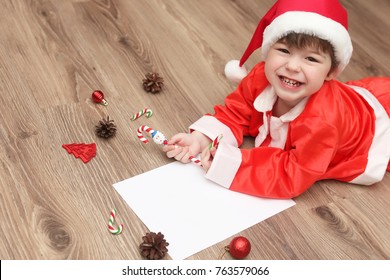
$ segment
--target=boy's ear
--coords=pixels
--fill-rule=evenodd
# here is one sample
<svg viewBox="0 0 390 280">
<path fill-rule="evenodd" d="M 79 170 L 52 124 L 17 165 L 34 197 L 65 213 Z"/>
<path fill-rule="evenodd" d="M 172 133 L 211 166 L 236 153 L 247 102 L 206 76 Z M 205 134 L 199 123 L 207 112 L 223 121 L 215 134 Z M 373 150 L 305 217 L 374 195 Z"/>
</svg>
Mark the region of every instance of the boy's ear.
<svg viewBox="0 0 390 280">
<path fill-rule="evenodd" d="M 334 71 L 329 72 L 326 78 L 324 79 L 327 81 L 329 81 L 335 78 L 338 74 L 338 70 L 336 69 L 332 70 Z"/>
</svg>

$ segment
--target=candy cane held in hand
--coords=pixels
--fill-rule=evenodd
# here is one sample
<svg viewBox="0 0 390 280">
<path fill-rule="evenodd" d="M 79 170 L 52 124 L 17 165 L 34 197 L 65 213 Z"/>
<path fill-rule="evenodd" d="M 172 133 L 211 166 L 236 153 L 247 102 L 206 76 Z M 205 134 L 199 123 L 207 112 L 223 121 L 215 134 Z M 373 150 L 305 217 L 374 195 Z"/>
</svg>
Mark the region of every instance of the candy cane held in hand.
<svg viewBox="0 0 390 280">
<path fill-rule="evenodd" d="M 223 137 L 223 135 L 221 134 L 213 140 L 209 145 L 209 149 L 213 148 L 213 147 L 217 148 L 220 141 Z"/>
<path fill-rule="evenodd" d="M 209 145 L 209 150 L 214 147 L 217 148 L 219 143 L 223 136 L 221 133 L 220 135 L 213 140 Z M 189 158 L 191 161 L 200 166 L 202 166 L 201 161 L 195 157 L 191 155 Z"/>
<path fill-rule="evenodd" d="M 142 133 L 144 132 L 148 132 L 152 137 L 153 141 L 157 144 L 160 144 L 167 145 L 168 141 L 164 135 L 159 131 L 158 130 L 154 130 L 151 128 L 145 125 L 143 125 L 139 127 L 137 131 L 137 135 L 140 140 L 141 141 L 146 144 L 149 142 L 148 139 L 145 138 Z"/>
<path fill-rule="evenodd" d="M 191 159 L 191 161 L 199 166 L 203 166 L 200 160 L 195 157 L 191 155 L 189 158 L 190 161 Z"/>
<path fill-rule="evenodd" d="M 116 235 L 121 233 L 123 230 L 123 224 L 120 224 L 118 228 L 116 230 L 113 226 L 115 218 L 116 212 L 116 210 L 114 209 L 112 210 L 111 211 L 110 216 L 108 224 L 108 228 L 111 233 Z"/>
<path fill-rule="evenodd" d="M 167 145 L 168 141 L 164 135 L 160 132 L 149 127 L 145 125 L 139 127 L 137 131 L 137 135 L 140 140 L 146 144 L 150 141 L 143 136 L 142 132 L 146 131 L 147 132 L 151 134 L 152 138 L 156 144 L 160 144 Z M 223 136 L 221 134 L 210 143 L 209 148 L 210 149 L 213 147 L 217 148 L 218 145 Z M 195 157 L 191 155 L 188 159 L 199 166 L 202 166 L 201 161 Z"/>
<path fill-rule="evenodd" d="M 166 138 L 160 131 L 154 130 L 151 128 L 145 125 L 141 126 L 140 126 L 137 131 L 137 135 L 140 140 L 141 141 L 146 144 L 150 141 L 143 136 L 142 132 L 148 132 L 150 135 L 151 133 L 152 138 L 156 144 L 161 144 L 166 145 L 168 144 L 168 140 Z M 192 156 L 191 155 L 189 159 L 196 164 L 200 166 L 202 166 L 200 161 L 196 158 Z"/>
<path fill-rule="evenodd" d="M 144 109 L 135 114 L 131 117 L 131 121 L 132 119 L 133 121 L 137 119 L 143 115 L 145 114 L 146 117 L 149 118 L 151 117 L 153 113 L 151 109 L 147 108 Z"/>
</svg>

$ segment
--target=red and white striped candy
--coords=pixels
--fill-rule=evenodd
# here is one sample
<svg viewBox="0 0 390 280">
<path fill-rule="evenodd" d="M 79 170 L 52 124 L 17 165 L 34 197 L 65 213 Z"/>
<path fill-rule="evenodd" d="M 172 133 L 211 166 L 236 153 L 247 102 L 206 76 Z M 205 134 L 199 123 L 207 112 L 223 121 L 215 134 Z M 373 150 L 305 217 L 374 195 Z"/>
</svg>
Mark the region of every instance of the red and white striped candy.
<svg viewBox="0 0 390 280">
<path fill-rule="evenodd" d="M 133 121 L 137 119 L 143 115 L 145 114 L 146 117 L 149 118 L 151 117 L 153 113 L 151 109 L 147 108 L 144 109 L 135 114 L 131 117 L 131 121 L 132 119 Z"/>
<path fill-rule="evenodd" d="M 223 135 L 221 134 L 213 140 L 214 141 L 210 143 L 209 148 L 210 149 L 214 147 L 217 148 L 220 141 L 223 137 Z"/>
<path fill-rule="evenodd" d="M 210 149 L 214 147 L 216 147 L 217 148 L 219 143 L 223 136 L 222 134 L 220 135 L 213 140 L 214 141 L 210 143 L 209 148 Z M 189 160 L 190 160 L 194 163 L 200 166 L 202 166 L 202 164 L 200 160 L 195 157 L 191 155 L 189 158 Z"/>
<path fill-rule="evenodd" d="M 151 128 L 145 125 L 143 125 L 139 127 L 137 131 L 137 135 L 140 141 L 141 141 L 146 144 L 150 141 L 143 136 L 143 132 L 147 132 L 151 134 L 155 132 L 156 131 Z"/>
<path fill-rule="evenodd" d="M 145 125 L 138 127 L 137 134 L 139 139 L 146 144 L 146 143 L 150 142 L 143 136 L 142 132 L 146 131 L 147 132 L 151 134 L 153 141 L 157 144 L 167 145 L 168 141 L 164 135 L 164 134 L 157 130 L 153 130 L 153 129 Z"/>
<path fill-rule="evenodd" d="M 108 224 L 108 228 L 111 233 L 116 235 L 121 233 L 123 230 L 123 224 L 120 224 L 118 228 L 116 230 L 113 226 L 115 220 L 116 210 L 114 209 L 110 211 L 110 216 Z"/>
<path fill-rule="evenodd" d="M 202 166 L 202 164 L 200 160 L 195 157 L 191 155 L 189 158 L 190 161 L 191 159 L 191 161 L 199 166 Z"/>
</svg>

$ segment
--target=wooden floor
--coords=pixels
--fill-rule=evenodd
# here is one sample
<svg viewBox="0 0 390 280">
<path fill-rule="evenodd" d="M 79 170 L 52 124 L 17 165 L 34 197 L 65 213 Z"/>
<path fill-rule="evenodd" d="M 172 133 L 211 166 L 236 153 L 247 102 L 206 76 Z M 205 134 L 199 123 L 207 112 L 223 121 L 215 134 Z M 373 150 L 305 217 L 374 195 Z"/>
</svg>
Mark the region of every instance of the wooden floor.
<svg viewBox="0 0 390 280">
<path fill-rule="evenodd" d="M 145 120 L 130 121 L 131 115 L 147 106 L 153 109 L 154 116 L 147 120 L 148 125 L 165 133 L 168 137 L 180 131 L 185 131 L 189 125 L 205 113 L 210 112 L 234 87 L 223 75 L 224 63 L 233 58 L 240 58 L 260 18 L 273 4 L 274 0 L 134 0 L 68 1 L 40 0 L 20 1 L 2 0 L 0 12 L 0 249 L 0 259 L 142 259 L 137 249 L 143 234 L 148 230 L 114 189 L 112 184 L 171 162 L 157 145 L 142 146 L 138 140 L 135 131 Z M 304 194 L 296 199 L 295 206 L 238 234 L 248 237 L 253 244 L 249 259 L 390 259 L 390 173 L 386 173 L 383 181 L 370 187 L 343 184 L 335 181 L 318 182 Z M 344 81 L 372 75 L 390 75 L 390 19 L 390 2 L 386 0 L 341 0 L 350 13 L 350 32 L 355 46 L 352 61 L 340 79 Z M 96 157 L 86 164 L 65 152 L 61 144 L 80 143 L 96 143 L 98 149 Z M 141 85 L 144 74 L 156 70 L 165 80 L 165 89 L 156 95 L 146 93 Z M 118 128 L 117 136 L 109 140 L 98 138 L 94 131 L 95 125 L 108 114 L 114 120 Z M 113 236 L 107 231 L 108 214 L 114 206 L 120 214 L 120 219 L 128 228 L 121 236 Z M 217 259 L 229 239 L 225 240 L 196 254 L 188 259 Z M 91 92 L 96 89 L 103 91 L 110 106 L 105 107 L 91 102 Z M 261 56 L 257 52 L 247 63 L 250 69 Z"/>
</svg>

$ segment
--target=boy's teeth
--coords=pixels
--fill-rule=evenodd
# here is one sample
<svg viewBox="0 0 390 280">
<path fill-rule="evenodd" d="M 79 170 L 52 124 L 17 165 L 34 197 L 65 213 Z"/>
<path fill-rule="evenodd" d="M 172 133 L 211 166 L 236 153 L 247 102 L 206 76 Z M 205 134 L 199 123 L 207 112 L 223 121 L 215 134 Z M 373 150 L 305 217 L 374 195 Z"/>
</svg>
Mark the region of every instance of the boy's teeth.
<svg viewBox="0 0 390 280">
<path fill-rule="evenodd" d="M 282 81 L 288 85 L 291 86 L 296 86 L 296 87 L 300 85 L 301 85 L 301 83 L 297 81 L 288 79 L 289 78 L 283 77 L 282 76 Z"/>
</svg>

